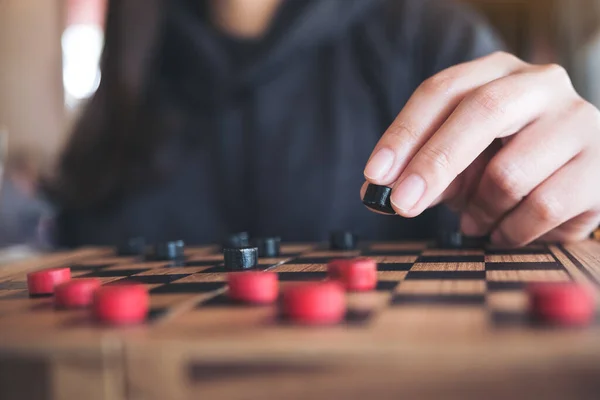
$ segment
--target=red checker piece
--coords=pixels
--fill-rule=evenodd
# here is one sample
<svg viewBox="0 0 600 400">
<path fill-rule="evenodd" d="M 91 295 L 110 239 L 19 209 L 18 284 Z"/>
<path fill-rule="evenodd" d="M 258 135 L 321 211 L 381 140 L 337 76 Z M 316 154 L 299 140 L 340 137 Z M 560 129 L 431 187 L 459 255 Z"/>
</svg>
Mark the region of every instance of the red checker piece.
<svg viewBox="0 0 600 400">
<path fill-rule="evenodd" d="M 377 284 L 377 264 L 372 258 L 364 258 L 338 259 L 330 261 L 328 265 L 328 274 L 331 279 L 341 282 L 348 291 L 366 291 L 374 289 Z"/>
<path fill-rule="evenodd" d="M 328 281 L 322 282 L 309 282 L 297 284 L 289 287 L 283 292 L 282 300 L 283 314 L 293 322 L 307 325 L 332 324 L 339 322 L 343 319 L 346 311 L 346 307 L 344 290 L 340 282 Z"/>
<path fill-rule="evenodd" d="M 245 272 L 228 273 L 229 296 L 234 300 L 251 303 L 272 303 L 277 299 L 278 293 L 278 278 L 276 272 L 264 271 L 249 271 Z"/>
<path fill-rule="evenodd" d="M 115 325 L 133 324 L 143 322 L 148 314 L 150 301 L 148 291 L 144 285 L 138 284 L 117 284 L 103 286 L 96 290 L 93 301 L 93 312 L 96 319 L 102 322 Z"/>
<path fill-rule="evenodd" d="M 530 305 L 532 314 L 543 321 L 566 326 L 577 326 L 588 325 L 594 319 L 595 311 L 595 302 L 594 297 L 591 291 L 583 285 L 571 282 L 538 283 L 530 285 L 529 289 Z"/>
<path fill-rule="evenodd" d="M 61 308 L 73 308 L 86 307 L 92 304 L 94 293 L 101 285 L 101 281 L 96 278 L 82 278 L 80 279 L 74 279 L 56 286 L 55 289 L 55 306 Z"/>
<path fill-rule="evenodd" d="M 51 268 L 38 271 L 32 272 L 27 275 L 27 281 L 29 293 L 31 295 L 44 295 L 53 294 L 56 285 L 71 280 L 71 273 L 70 268 L 66 267 L 60 268 Z"/>
</svg>

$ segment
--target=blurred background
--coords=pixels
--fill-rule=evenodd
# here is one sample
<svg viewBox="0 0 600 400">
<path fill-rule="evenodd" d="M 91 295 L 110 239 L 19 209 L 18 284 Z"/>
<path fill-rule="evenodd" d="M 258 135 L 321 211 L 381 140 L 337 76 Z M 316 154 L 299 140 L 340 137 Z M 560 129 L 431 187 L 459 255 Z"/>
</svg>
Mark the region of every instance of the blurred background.
<svg viewBox="0 0 600 400">
<path fill-rule="evenodd" d="M 82 106 L 97 87 L 102 75 L 98 65 L 103 43 L 104 14 L 108 0 L 0 0 L 0 133 L 8 137 L 8 150 L 0 153 L 4 167 L 4 175 L 0 193 L 0 247 L 23 244 L 43 246 L 44 223 L 53 212 L 39 195 L 36 185 L 41 173 L 51 173 L 56 157 L 69 134 L 70 128 Z M 511 52 L 528 61 L 537 63 L 558 62 L 567 68 L 578 91 L 591 102 L 600 107 L 600 0 L 461 0 L 481 12 L 499 32 Z"/>
</svg>

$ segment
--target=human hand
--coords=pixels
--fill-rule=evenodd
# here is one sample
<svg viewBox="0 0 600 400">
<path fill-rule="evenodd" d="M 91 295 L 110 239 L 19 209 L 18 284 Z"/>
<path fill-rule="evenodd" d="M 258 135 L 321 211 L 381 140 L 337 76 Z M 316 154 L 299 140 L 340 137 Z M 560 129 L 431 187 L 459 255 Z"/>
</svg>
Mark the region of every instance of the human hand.
<svg viewBox="0 0 600 400">
<path fill-rule="evenodd" d="M 391 199 L 394 210 L 403 217 L 414 217 L 441 201 L 461 213 L 461 228 L 465 234 L 478 236 L 491 233 L 493 242 L 506 245 L 520 246 L 536 240 L 568 242 L 585 239 L 600 222 L 600 111 L 577 95 L 565 70 L 557 65 L 540 66 L 528 64 L 509 54 L 501 52 L 449 68 L 426 80 L 414 93 L 398 116 L 378 142 L 364 171 L 367 181 L 361 189 L 361 199 L 368 183 L 393 187 Z"/>
</svg>

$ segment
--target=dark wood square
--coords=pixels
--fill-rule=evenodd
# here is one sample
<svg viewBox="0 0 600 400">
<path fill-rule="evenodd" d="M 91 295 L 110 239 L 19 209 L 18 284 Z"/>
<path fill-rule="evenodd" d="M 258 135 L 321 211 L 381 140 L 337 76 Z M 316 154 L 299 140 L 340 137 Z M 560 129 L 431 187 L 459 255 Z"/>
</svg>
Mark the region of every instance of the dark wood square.
<svg viewBox="0 0 600 400">
<path fill-rule="evenodd" d="M 150 290 L 150 294 L 162 294 L 185 293 L 205 293 L 221 289 L 227 284 L 224 282 L 191 282 L 179 283 L 175 282 L 154 288 Z"/>
<path fill-rule="evenodd" d="M 325 279 L 327 276 L 327 272 L 321 271 L 301 271 L 297 272 L 277 272 L 279 281 L 317 281 Z"/>
<path fill-rule="evenodd" d="M 141 273 L 151 269 L 147 268 L 145 269 L 129 269 L 107 270 L 102 270 L 104 269 L 94 271 L 90 273 L 84 275 L 80 275 L 79 278 L 100 277 L 110 277 L 129 276 Z"/>
<path fill-rule="evenodd" d="M 377 270 L 380 271 L 409 271 L 413 265 L 413 263 L 378 263 L 377 266 Z"/>
<path fill-rule="evenodd" d="M 423 304 L 446 305 L 450 306 L 467 305 L 479 305 L 483 306 L 485 303 L 485 295 L 481 294 L 471 295 L 426 295 L 404 294 L 395 294 L 391 300 L 391 305 L 418 305 Z"/>
<path fill-rule="evenodd" d="M 486 280 L 486 275 L 485 271 L 409 271 L 405 279 L 408 280 L 427 280 L 431 279 L 440 280 Z"/>
<path fill-rule="evenodd" d="M 167 284 L 177 280 L 192 275 L 190 274 L 169 274 L 165 275 L 137 275 L 129 276 L 110 283 L 125 283 L 129 282 L 133 283 L 152 284 Z"/>
</svg>

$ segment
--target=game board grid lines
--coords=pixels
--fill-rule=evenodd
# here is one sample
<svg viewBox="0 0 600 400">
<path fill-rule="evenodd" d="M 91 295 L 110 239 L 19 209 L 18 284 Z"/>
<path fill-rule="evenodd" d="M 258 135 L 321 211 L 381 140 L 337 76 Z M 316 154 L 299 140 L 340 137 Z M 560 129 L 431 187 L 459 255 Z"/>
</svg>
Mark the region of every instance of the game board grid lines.
<svg viewBox="0 0 600 400">
<path fill-rule="evenodd" d="M 593 265 L 588 268 L 584 267 L 582 263 L 572 254 L 568 251 L 564 245 L 559 244 L 554 247 L 554 250 L 559 252 L 561 254 L 566 258 L 565 262 L 571 265 L 576 269 L 575 273 L 582 276 L 590 282 L 597 286 L 600 286 L 600 271 L 597 267 Z M 553 251 L 554 256 L 556 256 Z"/>
<path fill-rule="evenodd" d="M 474 250 L 435 249 L 426 254 L 427 250 L 423 250 L 414 264 L 401 266 L 407 271 L 406 277 L 400 281 L 390 299 L 390 307 L 462 307 L 469 306 L 485 309 L 492 323 L 527 323 L 526 308 L 521 302 L 517 308 L 502 308 L 494 293 L 506 293 L 522 297 L 527 283 L 538 281 L 570 281 L 570 274 L 550 251 L 548 246 L 534 246 L 515 252 L 500 249 L 480 251 Z M 451 290 L 452 282 L 460 282 L 463 289 L 458 286 Z M 487 299 L 492 295 L 492 301 Z"/>
<path fill-rule="evenodd" d="M 368 324 L 376 310 L 372 307 L 365 307 L 363 299 L 375 296 L 389 296 L 400 281 L 406 275 L 406 271 L 378 271 L 378 282 L 374 291 L 365 293 L 347 293 L 346 295 L 349 300 L 347 311 L 341 325 L 356 326 L 364 326 Z M 289 284 L 300 281 L 319 281 L 327 279 L 327 264 L 323 263 L 302 264 L 297 263 L 291 262 L 283 262 L 267 269 L 278 274 L 278 278 L 282 288 Z M 233 313 L 233 310 L 253 309 L 257 307 L 270 308 L 272 314 L 276 315 L 273 323 L 278 326 L 285 326 L 289 324 L 283 316 L 277 315 L 277 304 L 282 300 L 280 299 L 274 304 L 261 306 L 241 304 L 229 299 L 226 287 L 217 294 L 208 298 L 196 305 L 195 310 L 200 312 L 212 309 L 216 307 Z M 330 258 L 337 258 L 335 253 L 331 253 Z"/>
<path fill-rule="evenodd" d="M 528 254 L 523 251 L 519 254 L 504 254 L 487 256 L 486 268 L 487 280 L 486 307 L 490 323 L 497 328 L 532 328 L 538 324 L 529 313 L 529 301 L 526 290 L 528 285 L 535 282 L 565 282 L 574 280 L 572 276 L 547 245 L 546 253 L 538 252 L 534 254 Z"/>
<path fill-rule="evenodd" d="M 411 248 L 404 245 L 399 249 L 390 246 L 388 251 L 365 247 L 352 255 L 374 257 L 378 266 L 378 283 L 375 291 L 390 298 L 385 302 L 394 308 L 427 306 L 484 307 L 493 322 L 522 323 L 524 319 L 523 304 L 524 289 L 528 282 L 543 281 L 563 281 L 571 279 L 569 272 L 547 247 L 537 247 L 511 252 L 500 249 L 485 251 L 473 249 L 447 249 Z M 73 267 L 74 278 L 96 276 L 105 283 L 118 282 L 134 282 L 145 284 L 149 289 L 152 301 L 148 322 L 158 320 L 168 314 L 173 304 L 200 294 L 209 301 L 199 302 L 197 309 L 201 310 L 212 302 L 222 301 L 226 290 L 225 279 L 227 272 L 222 265 L 222 255 L 204 254 L 195 256 L 196 262 L 206 265 L 174 264 L 167 262 L 147 262 L 125 257 L 102 257 L 90 260 L 79 260 Z M 326 265 L 329 260 L 343 256 L 348 256 L 348 252 L 315 251 L 313 247 L 308 253 L 298 253 L 291 256 L 262 260 L 259 269 L 276 271 L 283 285 L 297 281 L 326 279 Z M 365 325 L 379 310 L 356 310 L 351 308 L 345 322 L 358 321 L 357 325 Z M 20 276 L 20 280 L 0 282 L 0 290 L 26 290 L 25 278 Z M 174 295 L 172 305 L 166 299 Z"/>
</svg>

